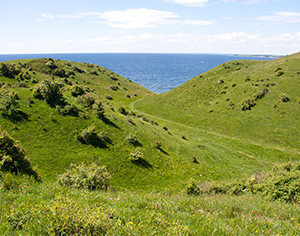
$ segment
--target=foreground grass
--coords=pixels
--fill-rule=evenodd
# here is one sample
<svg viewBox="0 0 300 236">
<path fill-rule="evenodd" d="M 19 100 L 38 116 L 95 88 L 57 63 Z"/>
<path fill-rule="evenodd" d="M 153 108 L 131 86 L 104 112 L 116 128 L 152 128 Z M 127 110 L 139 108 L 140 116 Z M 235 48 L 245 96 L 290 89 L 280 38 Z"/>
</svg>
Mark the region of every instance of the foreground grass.
<svg viewBox="0 0 300 236">
<path fill-rule="evenodd" d="M 215 195 L 188 196 L 183 192 L 179 193 L 169 192 L 158 192 L 145 193 L 141 192 L 111 191 L 106 192 L 77 190 L 65 188 L 52 183 L 35 183 L 28 179 L 22 180 L 22 184 L 13 186 L 11 190 L 1 189 L 0 196 L 1 201 L 0 230 L 0 235 L 49 235 L 74 234 L 97 235 L 101 234 L 114 235 L 257 235 L 298 235 L 300 231 L 300 203 L 285 203 L 277 201 L 269 201 L 258 195 L 250 195 L 246 194 L 242 196 Z"/>
</svg>

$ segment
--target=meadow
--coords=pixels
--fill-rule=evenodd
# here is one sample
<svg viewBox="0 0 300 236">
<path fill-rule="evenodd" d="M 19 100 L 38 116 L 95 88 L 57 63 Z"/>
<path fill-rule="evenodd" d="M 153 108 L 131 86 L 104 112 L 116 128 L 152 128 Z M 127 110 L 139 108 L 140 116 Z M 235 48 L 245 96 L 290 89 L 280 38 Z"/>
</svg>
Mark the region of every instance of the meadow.
<svg viewBox="0 0 300 236">
<path fill-rule="evenodd" d="M 0 64 L 0 110 L 0 161 L 1 166 L 0 189 L 0 234 L 8 235 L 216 235 L 297 235 L 300 231 L 299 207 L 300 191 L 299 138 L 299 53 L 272 61 L 236 61 L 223 64 L 164 94 L 155 94 L 137 84 L 98 65 L 57 60 L 49 58 L 16 60 Z"/>
</svg>

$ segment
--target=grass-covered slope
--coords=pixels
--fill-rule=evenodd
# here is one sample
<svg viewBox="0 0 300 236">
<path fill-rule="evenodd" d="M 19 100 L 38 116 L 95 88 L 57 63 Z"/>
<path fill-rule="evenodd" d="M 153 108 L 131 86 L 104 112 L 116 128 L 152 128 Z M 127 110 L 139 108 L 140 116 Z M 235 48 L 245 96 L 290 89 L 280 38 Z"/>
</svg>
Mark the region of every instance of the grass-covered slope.
<svg viewBox="0 0 300 236">
<path fill-rule="evenodd" d="M 19 140 L 28 157 L 37 169 L 42 180 L 56 181 L 58 175 L 69 169 L 71 163 L 95 163 L 106 166 L 112 176 L 111 183 L 112 188 L 149 189 L 183 188 L 191 177 L 198 181 L 235 179 L 259 171 L 270 169 L 273 164 L 298 159 L 300 154 L 295 149 L 284 146 L 280 149 L 277 145 L 261 145 L 261 139 L 270 138 L 267 132 L 274 133 L 275 128 L 288 132 L 280 142 L 294 141 L 289 145 L 296 144 L 297 128 L 290 129 L 291 124 L 296 126 L 298 121 L 295 112 L 297 107 L 295 91 L 287 87 L 285 91 L 290 100 L 286 102 L 279 102 L 280 92 L 274 89 L 280 86 L 280 82 L 294 81 L 291 75 L 298 74 L 287 69 L 279 62 L 273 61 L 276 65 L 269 65 L 270 69 L 275 75 L 264 82 L 256 82 L 252 67 L 262 68 L 261 62 L 252 61 L 232 62 L 216 68 L 178 88 L 165 94 L 152 96 L 153 94 L 144 88 L 100 66 L 88 64 L 48 59 L 36 59 L 32 60 L 17 60 L 1 64 L 1 96 L 2 102 L 0 124 L 14 139 Z M 256 101 L 257 105 L 250 110 L 242 111 L 238 101 L 248 97 L 243 91 L 249 94 L 261 91 L 265 86 L 269 92 L 262 98 Z M 260 120 L 264 112 L 259 109 L 262 105 L 269 106 L 268 102 L 260 104 L 271 95 L 276 98 L 277 107 L 271 112 L 286 112 L 286 116 L 279 120 L 272 117 L 273 113 L 265 112 L 270 118 L 266 120 Z M 250 80 L 237 76 L 245 70 L 249 71 Z M 283 125 L 266 129 L 276 121 Z M 152 116 L 139 112 L 139 108 L 153 115 Z M 259 133 L 257 127 L 265 123 L 267 127 L 260 128 Z M 284 71 L 283 75 L 277 76 L 278 71 Z M 237 118 L 244 124 L 237 125 Z M 236 105 L 228 106 L 231 101 Z M 256 125 L 252 118 L 258 121 Z"/>
<path fill-rule="evenodd" d="M 253 87 L 234 76 L 236 85 L 225 88 L 225 84 L 231 84 L 229 79 L 241 65 L 234 62 L 206 73 L 215 73 L 216 77 L 210 76 L 212 83 L 205 82 L 205 78 L 195 78 L 184 85 L 166 94 L 155 96 L 144 88 L 100 66 L 49 59 L 11 61 L 0 65 L 0 235 L 7 235 L 255 235 L 297 235 L 300 226 L 299 209 L 299 163 L 284 164 L 267 173 L 275 163 L 286 163 L 292 160 L 299 160 L 298 149 L 270 140 L 261 143 L 262 138 L 254 136 L 249 131 L 252 126 L 246 129 L 244 135 L 232 129 L 234 121 L 228 119 L 236 119 L 241 114 L 249 117 L 273 91 L 286 74 L 292 74 L 291 70 L 277 68 L 276 85 L 266 85 L 268 92 L 264 92 L 251 110 L 240 111 L 237 104 L 232 110 L 217 108 L 218 104 L 231 102 L 222 100 L 224 93 L 218 95 L 220 86 L 237 101 L 241 97 L 232 89 L 251 89 L 248 94 L 256 93 L 255 87 L 263 89 L 261 85 Z M 286 109 L 294 103 L 296 92 L 287 86 L 285 92 L 289 100 L 283 96 L 276 109 Z M 210 105 L 203 105 L 190 91 L 220 102 L 205 113 Z M 214 113 L 219 114 L 220 123 L 210 123 L 208 119 Z M 172 99 L 173 95 L 181 98 L 179 91 L 188 99 L 183 103 Z M 258 62 L 241 62 L 249 67 L 260 67 Z M 289 133 L 296 139 L 297 125 L 293 130 L 287 125 Z M 222 129 L 226 113 L 228 125 L 226 130 Z M 202 117 L 204 124 L 194 117 Z M 202 87 L 211 90 L 195 90 Z M 267 122 L 275 122 L 272 116 Z M 284 136 L 284 140 L 290 140 L 290 136 Z M 141 113 L 142 109 L 152 114 Z M 37 181 L 27 175 L 36 176 Z M 197 109 L 203 109 L 201 116 Z M 286 80 L 293 81 L 290 75 Z M 217 117 L 210 122 L 216 122 Z M 291 124 L 297 124 L 294 119 Z"/>
<path fill-rule="evenodd" d="M 182 85 L 166 93 L 146 98 L 136 103 L 136 108 L 147 113 L 179 123 L 208 131 L 216 132 L 221 135 L 228 135 L 233 138 L 237 139 L 241 139 L 251 143 L 258 143 L 279 150 L 283 150 L 299 154 L 300 100 L 300 53 L 269 61 L 242 60 L 225 63 L 194 78 Z"/>
<path fill-rule="evenodd" d="M 42 181 L 57 181 L 57 175 L 69 169 L 71 163 L 95 163 L 106 166 L 112 176 L 111 183 L 112 188 L 141 189 L 167 189 L 182 188 L 191 177 L 197 180 L 202 179 L 218 179 L 239 178 L 246 169 L 250 175 L 259 167 L 263 167 L 261 160 L 249 162 L 249 158 L 243 154 L 237 154 L 235 150 L 227 149 L 214 138 L 199 131 L 172 124 L 167 121 L 160 121 L 132 111 L 133 103 L 152 94 L 144 88 L 104 68 L 95 65 L 48 59 L 35 59 L 33 60 L 19 60 L 2 63 L 0 76 L 1 82 L 1 112 L 0 121 L 1 129 L 6 130 L 14 139 L 19 141 L 31 162 L 37 169 Z M 286 158 L 281 152 L 275 157 Z M 223 168 L 230 162 L 231 166 Z M 199 140 L 199 136 L 203 136 L 203 140 Z M 194 162 L 193 156 L 199 161 Z M 237 170 L 232 173 L 231 168 Z M 237 159 L 231 160 L 234 155 Z M 221 162 L 219 158 L 224 155 Z M 144 156 L 139 157 L 140 153 Z M 244 167 L 240 168 L 243 163 Z"/>
</svg>

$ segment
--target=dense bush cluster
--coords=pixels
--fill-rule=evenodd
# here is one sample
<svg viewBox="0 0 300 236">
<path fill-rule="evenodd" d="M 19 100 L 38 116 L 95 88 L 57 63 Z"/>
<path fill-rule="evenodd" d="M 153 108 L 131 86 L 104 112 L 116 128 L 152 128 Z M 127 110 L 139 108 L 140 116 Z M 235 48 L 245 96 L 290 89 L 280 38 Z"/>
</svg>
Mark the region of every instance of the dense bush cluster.
<svg viewBox="0 0 300 236">
<path fill-rule="evenodd" d="M 98 166 L 94 163 L 93 163 L 89 165 L 82 164 L 76 165 L 71 165 L 71 169 L 67 171 L 63 174 L 58 177 L 58 183 L 64 186 L 68 187 L 72 187 L 80 189 L 95 190 L 107 190 L 109 186 L 110 175 L 107 171 L 105 166 Z"/>
<path fill-rule="evenodd" d="M 48 104 L 53 105 L 59 104 L 63 102 L 64 99 L 63 96 L 61 89 L 63 86 L 63 84 L 61 83 L 49 80 L 44 80 L 43 82 L 38 85 L 37 85 L 33 91 L 33 96 L 36 98 L 45 100 Z"/>
<path fill-rule="evenodd" d="M 17 175 L 18 174 L 26 174 L 32 176 L 36 179 L 38 180 L 39 178 L 37 172 L 32 168 L 30 160 L 26 157 L 26 155 L 24 151 L 20 146 L 14 139 L 10 137 L 6 131 L 0 129 L 0 170 L 5 172 L 9 172 Z"/>
<path fill-rule="evenodd" d="M 257 174 L 253 177 L 245 181 L 230 182 L 224 183 L 211 183 L 203 184 L 199 186 L 192 182 L 188 184 L 187 189 L 187 193 L 190 195 L 198 195 L 202 193 L 217 194 L 223 194 L 240 195 L 248 192 L 254 194 L 261 194 L 272 200 L 282 200 L 288 202 L 300 202 L 300 162 L 296 163 L 287 163 L 289 164 L 275 166 L 270 172 L 263 174 Z"/>
<path fill-rule="evenodd" d="M 0 73 L 4 76 L 9 78 L 13 78 L 17 75 L 19 74 L 20 70 L 15 67 L 14 65 L 10 64 L 1 63 L 0 66 Z"/>
</svg>

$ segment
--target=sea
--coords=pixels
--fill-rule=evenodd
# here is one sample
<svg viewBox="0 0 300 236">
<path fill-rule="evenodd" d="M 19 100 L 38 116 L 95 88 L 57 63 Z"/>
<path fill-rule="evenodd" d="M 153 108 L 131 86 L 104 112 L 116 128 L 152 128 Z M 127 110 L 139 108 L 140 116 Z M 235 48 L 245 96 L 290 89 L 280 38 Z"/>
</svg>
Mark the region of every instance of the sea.
<svg viewBox="0 0 300 236">
<path fill-rule="evenodd" d="M 42 58 L 40 57 L 82 62 L 91 63 L 102 66 L 127 78 L 141 85 L 155 93 L 164 93 L 184 83 L 188 80 L 213 68 L 221 64 L 232 60 L 245 59 L 268 60 L 272 60 L 277 57 L 270 56 L 250 55 L 244 55 L 208 54 L 174 54 L 152 53 L 73 53 L 69 54 L 14 54 L 8 55 L 0 54 L 0 62 L 17 59 Z"/>
</svg>

